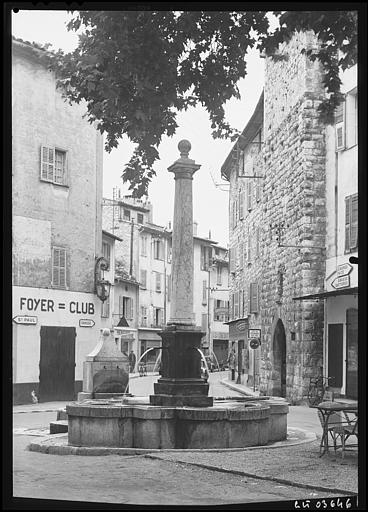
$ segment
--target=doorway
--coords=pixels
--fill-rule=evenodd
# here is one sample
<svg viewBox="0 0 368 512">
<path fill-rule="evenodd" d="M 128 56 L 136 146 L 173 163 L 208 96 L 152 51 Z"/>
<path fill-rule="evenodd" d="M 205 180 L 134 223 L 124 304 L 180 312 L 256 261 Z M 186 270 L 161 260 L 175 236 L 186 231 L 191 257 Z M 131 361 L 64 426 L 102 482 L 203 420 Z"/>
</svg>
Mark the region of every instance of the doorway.
<svg viewBox="0 0 368 512">
<path fill-rule="evenodd" d="M 358 398 L 358 346 L 358 310 L 354 308 L 348 308 L 346 314 L 346 324 L 347 328 L 346 335 L 346 397 L 356 399 Z"/>
<path fill-rule="evenodd" d="M 343 386 L 343 324 L 328 324 L 328 376 L 331 377 L 331 387 L 342 388 Z"/>
<path fill-rule="evenodd" d="M 69 327 L 42 326 L 40 333 L 40 361 L 39 368 L 40 372 L 39 377 L 39 398 L 40 402 L 54 401 L 59 400 L 73 400 L 75 395 L 74 385 L 75 383 L 75 349 L 76 327 Z"/>
<path fill-rule="evenodd" d="M 273 357 L 274 365 L 273 390 L 273 394 L 277 396 L 286 397 L 286 340 L 285 329 L 282 320 L 278 318 L 275 328 L 273 336 Z"/>
</svg>

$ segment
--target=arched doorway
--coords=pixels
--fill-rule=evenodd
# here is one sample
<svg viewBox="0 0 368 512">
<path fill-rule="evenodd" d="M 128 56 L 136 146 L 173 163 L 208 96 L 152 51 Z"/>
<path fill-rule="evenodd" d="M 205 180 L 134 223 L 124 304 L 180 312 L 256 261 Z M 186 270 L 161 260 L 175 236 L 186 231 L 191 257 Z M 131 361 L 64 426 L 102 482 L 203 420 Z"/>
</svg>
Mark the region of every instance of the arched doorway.
<svg viewBox="0 0 368 512">
<path fill-rule="evenodd" d="M 273 339 L 273 371 L 273 394 L 283 397 L 286 397 L 286 340 L 285 329 L 282 320 L 278 319 L 274 330 Z"/>
</svg>

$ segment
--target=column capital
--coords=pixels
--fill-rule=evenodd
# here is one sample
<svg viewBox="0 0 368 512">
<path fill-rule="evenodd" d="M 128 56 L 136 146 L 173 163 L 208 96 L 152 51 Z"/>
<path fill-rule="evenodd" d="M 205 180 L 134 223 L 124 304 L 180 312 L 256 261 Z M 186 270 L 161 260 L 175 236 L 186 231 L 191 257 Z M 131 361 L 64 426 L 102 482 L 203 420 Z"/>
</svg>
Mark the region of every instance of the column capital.
<svg viewBox="0 0 368 512">
<path fill-rule="evenodd" d="M 187 140 L 181 140 L 178 145 L 178 148 L 180 152 L 180 158 L 174 162 L 171 166 L 167 167 L 169 172 L 174 172 L 175 176 L 174 180 L 175 179 L 193 179 L 193 175 L 201 166 L 200 164 L 196 164 L 194 160 L 193 160 L 188 157 L 191 147 L 191 143 Z"/>
</svg>

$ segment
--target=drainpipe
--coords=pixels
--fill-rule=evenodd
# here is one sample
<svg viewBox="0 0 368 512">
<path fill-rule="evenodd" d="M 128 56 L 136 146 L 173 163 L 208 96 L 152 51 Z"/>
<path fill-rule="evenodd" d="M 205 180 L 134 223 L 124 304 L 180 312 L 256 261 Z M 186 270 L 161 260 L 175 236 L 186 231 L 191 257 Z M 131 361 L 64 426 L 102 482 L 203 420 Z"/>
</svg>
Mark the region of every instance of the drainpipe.
<svg viewBox="0 0 368 512">
<path fill-rule="evenodd" d="M 131 231 L 130 250 L 130 269 L 129 273 L 132 277 L 133 273 L 133 247 L 134 229 L 134 222 L 132 218 L 131 225 Z"/>
</svg>

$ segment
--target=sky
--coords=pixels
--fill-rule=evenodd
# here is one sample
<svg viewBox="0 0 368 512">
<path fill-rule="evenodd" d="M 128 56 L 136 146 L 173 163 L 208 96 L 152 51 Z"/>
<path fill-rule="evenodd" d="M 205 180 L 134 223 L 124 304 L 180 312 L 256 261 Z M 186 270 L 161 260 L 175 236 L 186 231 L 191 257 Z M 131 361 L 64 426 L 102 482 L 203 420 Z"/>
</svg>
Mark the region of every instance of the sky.
<svg viewBox="0 0 368 512">
<path fill-rule="evenodd" d="M 198 235 L 207 237 L 211 231 L 211 238 L 227 248 L 228 242 L 228 224 L 229 220 L 228 205 L 229 186 L 221 178 L 220 169 L 233 145 L 230 140 L 212 139 L 208 114 L 203 107 L 195 107 L 177 115 L 178 129 L 173 137 L 164 137 L 159 147 L 160 159 L 154 166 L 156 174 L 149 187 L 148 195 L 153 207 L 153 222 L 166 227 L 172 221 L 174 204 L 174 183 L 173 174 L 168 172 L 167 168 L 180 157 L 177 147 L 180 140 L 185 139 L 190 140 L 192 148 L 189 157 L 202 167 L 194 174 L 193 187 L 193 218 L 198 224 Z M 54 50 L 72 51 L 78 45 L 78 36 L 73 32 L 67 30 L 66 25 L 71 16 L 67 11 L 43 10 L 20 10 L 12 15 L 12 35 L 27 41 L 41 43 L 51 43 Z M 241 131 L 245 127 L 255 108 L 263 88 L 264 70 L 264 60 L 259 57 L 258 52 L 254 51 L 247 58 L 248 75 L 238 85 L 241 95 L 241 100 L 232 99 L 225 104 L 226 120 L 235 128 Z M 103 196 L 112 199 L 114 186 L 121 189 L 121 195 L 129 194 L 128 186 L 121 180 L 121 174 L 135 147 L 127 138 L 123 138 L 116 149 L 110 153 L 104 152 Z"/>
</svg>

